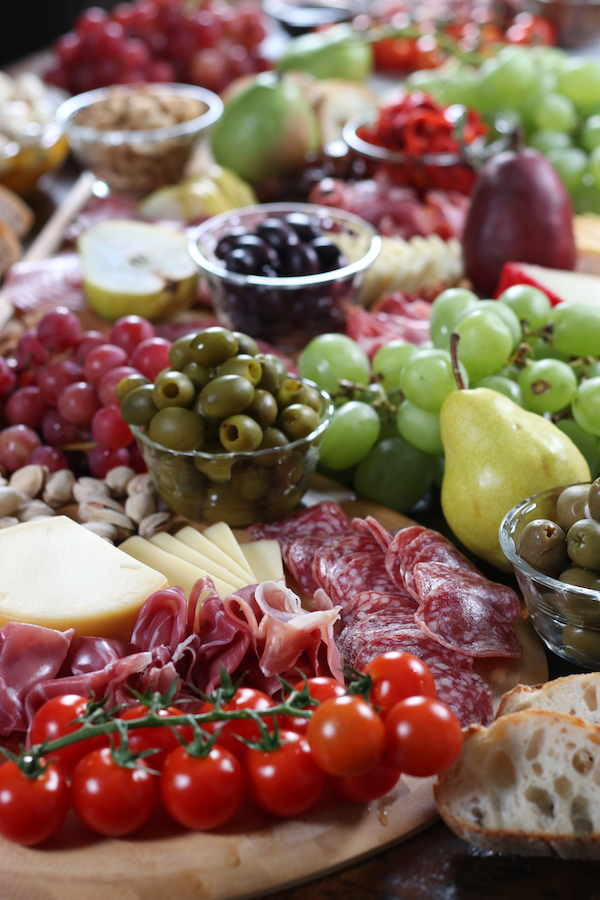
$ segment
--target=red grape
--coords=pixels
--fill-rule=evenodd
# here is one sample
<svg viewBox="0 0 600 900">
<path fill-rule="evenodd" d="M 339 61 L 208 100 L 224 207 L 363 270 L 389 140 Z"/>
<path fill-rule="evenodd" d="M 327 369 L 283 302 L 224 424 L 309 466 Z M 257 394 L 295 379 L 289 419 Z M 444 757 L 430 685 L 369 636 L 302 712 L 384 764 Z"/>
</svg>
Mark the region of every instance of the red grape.
<svg viewBox="0 0 600 900">
<path fill-rule="evenodd" d="M 201 85 L 217 93 L 223 90 L 230 79 L 227 65 L 220 51 L 214 48 L 209 48 L 197 51 L 188 63 L 188 72 L 191 82 Z"/>
<path fill-rule="evenodd" d="M 130 38 L 124 42 L 120 55 L 122 65 L 127 69 L 143 69 L 149 64 L 151 56 L 150 52 L 146 44 L 138 38 Z"/>
<path fill-rule="evenodd" d="M 78 93 L 85 92 L 94 88 L 96 84 L 95 68 L 91 62 L 81 62 L 75 71 L 72 78 L 72 88 L 73 92 Z"/>
<path fill-rule="evenodd" d="M 134 70 L 125 70 L 120 74 L 115 83 L 120 84 L 140 84 L 146 81 L 144 71 L 140 69 Z"/>
<path fill-rule="evenodd" d="M 107 12 L 103 9 L 98 7 L 90 7 L 82 12 L 75 21 L 75 30 L 81 35 L 93 34 L 96 30 L 98 26 L 107 20 L 108 16 Z"/>
<path fill-rule="evenodd" d="M 17 378 L 13 369 L 4 357 L 0 357 L 0 398 L 4 397 L 12 391 L 14 390 L 17 384 Z"/>
<path fill-rule="evenodd" d="M 51 473 L 59 470 L 68 468 L 68 463 L 67 459 L 63 453 L 55 447 L 45 446 L 40 446 L 34 450 L 26 460 L 26 464 L 33 464 L 46 466 Z"/>
<path fill-rule="evenodd" d="M 90 330 L 82 333 L 74 351 L 74 359 L 78 364 L 83 365 L 87 354 L 94 348 L 106 343 L 108 338 L 99 331 Z"/>
<path fill-rule="evenodd" d="M 71 91 L 71 81 L 67 73 L 60 62 L 52 62 L 45 71 L 44 76 L 44 81 L 49 84 L 66 91 Z"/>
<path fill-rule="evenodd" d="M 47 352 L 38 339 L 36 331 L 32 329 L 23 334 L 20 339 L 15 350 L 15 356 L 18 369 L 26 369 L 32 366 L 41 366 L 46 362 L 47 356 Z"/>
<path fill-rule="evenodd" d="M 143 0 L 135 4 L 135 19 L 134 26 L 143 36 L 157 29 L 158 6 L 150 0 Z"/>
<path fill-rule="evenodd" d="M 119 76 L 121 69 L 121 65 L 116 59 L 108 57 L 97 62 L 94 69 L 97 82 L 100 86 L 108 86 L 114 83 Z"/>
<path fill-rule="evenodd" d="M 85 426 L 91 422 L 95 413 L 100 408 L 95 388 L 90 384 L 83 382 L 77 382 L 68 386 L 58 398 L 58 410 L 65 420 L 75 424 Z"/>
<path fill-rule="evenodd" d="M 198 50 L 216 46 L 221 35 L 220 23 L 211 10 L 204 7 L 198 11 L 192 19 L 191 25 L 192 25 L 196 41 L 196 47 Z"/>
<path fill-rule="evenodd" d="M 67 421 L 60 413 L 57 409 L 51 408 L 45 413 L 41 428 L 44 439 L 50 446 L 63 446 L 73 444 L 77 442 L 79 437 L 79 430 L 77 424 Z"/>
<path fill-rule="evenodd" d="M 98 395 L 101 405 L 104 407 L 112 405 L 120 405 L 116 395 L 116 388 L 120 381 L 124 378 L 134 374 L 139 374 L 137 370 L 129 366 L 121 366 L 113 369 L 106 373 L 101 380 L 98 386 Z"/>
<path fill-rule="evenodd" d="M 77 316 L 65 307 L 59 307 L 47 313 L 42 319 L 37 328 L 37 336 L 40 343 L 51 351 L 62 353 L 74 346 L 80 338 L 80 324 Z"/>
<path fill-rule="evenodd" d="M 43 400 L 47 403 L 56 406 L 59 396 L 67 385 L 83 379 L 83 373 L 81 367 L 70 360 L 63 360 L 52 364 L 38 372 L 36 381 L 37 385 L 40 389 Z"/>
<path fill-rule="evenodd" d="M 111 16 L 112 20 L 121 24 L 124 29 L 128 30 L 133 27 L 135 20 L 135 6 L 130 3 L 119 3 L 112 9 Z"/>
<path fill-rule="evenodd" d="M 98 30 L 97 49 L 101 59 L 104 55 L 113 56 L 119 56 L 123 47 L 126 42 L 126 36 L 123 27 L 118 23 L 114 21 L 108 21 L 99 26 Z"/>
<path fill-rule="evenodd" d="M 175 70 L 171 64 L 162 60 L 158 60 L 150 63 L 147 69 L 146 77 L 149 82 L 165 82 L 169 83 L 175 81 Z"/>
<path fill-rule="evenodd" d="M 257 46 L 263 41 L 266 36 L 266 30 L 263 23 L 263 19 L 261 11 L 258 5 L 252 2 L 241 2 L 236 8 L 234 17 L 228 25 L 228 34 L 243 46 L 248 49 Z"/>
<path fill-rule="evenodd" d="M 110 470 L 118 466 L 128 466 L 130 461 L 130 455 L 127 449 L 123 448 L 116 450 L 109 450 L 104 448 L 99 445 L 97 445 L 90 450 L 88 457 L 88 465 L 92 476 L 99 479 L 103 479 Z"/>
<path fill-rule="evenodd" d="M 37 434 L 29 427 L 20 424 L 11 426 L 0 432 L 0 462 L 9 472 L 13 472 L 22 467 L 31 454 L 41 443 Z"/>
<path fill-rule="evenodd" d="M 115 405 L 101 408 L 95 414 L 91 426 L 92 436 L 104 449 L 115 450 L 127 447 L 132 442 L 132 434 L 129 427 L 121 417 L 119 407 Z"/>
<path fill-rule="evenodd" d="M 36 430 L 41 427 L 43 418 L 48 407 L 42 396 L 40 388 L 35 386 L 21 387 L 13 393 L 7 401 L 4 410 L 4 414 L 8 422 L 12 425 L 26 425 Z"/>
<path fill-rule="evenodd" d="M 116 321 L 113 326 L 110 333 L 110 343 L 121 347 L 130 357 L 137 345 L 143 341 L 155 336 L 155 330 L 153 325 L 142 317 L 131 315 L 120 318 Z"/>
<path fill-rule="evenodd" d="M 79 59 L 81 55 L 82 43 L 80 36 L 73 32 L 69 32 L 58 39 L 55 43 L 53 48 L 60 61 L 66 66 L 70 66 Z"/>
<path fill-rule="evenodd" d="M 133 442 L 129 447 L 130 461 L 129 466 L 138 474 L 143 474 L 148 471 L 142 452 L 137 442 Z"/>
<path fill-rule="evenodd" d="M 171 346 L 171 342 L 162 338 L 156 337 L 145 340 L 138 344 L 131 356 L 131 364 L 148 379 L 154 381 L 159 372 L 168 367 L 170 367 L 170 363 L 168 354 Z"/>
<path fill-rule="evenodd" d="M 106 343 L 91 350 L 87 355 L 84 364 L 84 374 L 86 379 L 90 384 L 97 385 L 105 374 L 112 369 L 118 366 L 126 365 L 128 358 L 128 354 L 121 347 L 108 343 Z"/>
</svg>

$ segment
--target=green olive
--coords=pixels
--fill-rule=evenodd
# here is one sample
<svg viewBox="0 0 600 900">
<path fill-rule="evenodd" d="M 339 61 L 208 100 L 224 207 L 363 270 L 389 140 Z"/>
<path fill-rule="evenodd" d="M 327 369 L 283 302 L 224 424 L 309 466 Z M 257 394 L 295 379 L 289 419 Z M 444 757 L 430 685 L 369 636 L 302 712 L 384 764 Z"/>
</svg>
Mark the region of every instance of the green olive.
<svg viewBox="0 0 600 900">
<path fill-rule="evenodd" d="M 255 420 L 245 415 L 235 415 L 225 419 L 221 424 L 219 431 L 219 436 L 222 446 L 229 452 L 251 452 L 257 450 L 261 444 L 263 436 L 262 430 Z"/>
<path fill-rule="evenodd" d="M 263 437 L 259 450 L 284 447 L 289 441 L 285 434 L 280 429 L 273 427 L 271 427 L 264 430 Z"/>
<path fill-rule="evenodd" d="M 203 388 L 199 395 L 198 402 L 205 415 L 221 418 L 225 418 L 240 413 L 248 407 L 254 398 L 255 387 L 244 377 L 232 374 L 216 377 Z"/>
<path fill-rule="evenodd" d="M 211 379 L 211 369 L 200 366 L 198 363 L 192 362 L 185 366 L 183 371 L 193 384 L 196 391 L 200 391 Z"/>
<path fill-rule="evenodd" d="M 208 459 L 201 457 L 194 458 L 194 466 L 202 473 L 208 477 L 211 482 L 221 484 L 229 482 L 231 478 L 232 471 L 235 461 L 227 458 L 216 455 L 214 459 Z"/>
<path fill-rule="evenodd" d="M 259 348 L 255 340 L 250 336 L 241 332 L 236 331 L 232 332 L 238 341 L 238 353 L 252 356 L 256 356 L 259 352 Z"/>
<path fill-rule="evenodd" d="M 213 522 L 223 521 L 233 527 L 245 527 L 254 523 L 258 518 L 253 504 L 237 497 L 231 493 L 228 485 L 211 485 L 207 491 L 202 513 L 206 519 Z"/>
<path fill-rule="evenodd" d="M 286 364 L 280 358 L 273 354 L 257 354 L 257 358 L 261 364 L 263 372 L 262 378 L 258 385 L 259 388 L 275 394 L 287 377 L 288 373 Z"/>
<path fill-rule="evenodd" d="M 263 498 L 267 491 L 269 483 L 269 478 L 265 469 L 254 466 L 251 464 L 237 472 L 231 482 L 231 490 L 236 496 L 245 501 L 251 502 L 255 502 Z"/>
<path fill-rule="evenodd" d="M 600 573 L 587 569 L 579 567 L 570 567 L 560 574 L 559 580 L 565 583 L 591 589 L 600 592 Z"/>
<path fill-rule="evenodd" d="M 259 361 L 247 354 L 240 354 L 227 360 L 220 366 L 217 375 L 221 376 L 229 374 L 239 375 L 250 381 L 252 385 L 256 387 L 261 380 L 262 376 L 262 367 Z"/>
<path fill-rule="evenodd" d="M 588 497 L 590 489 L 590 484 L 573 485 L 563 490 L 558 498 L 556 505 L 556 514 L 558 523 L 566 532 L 576 522 L 586 517 L 586 513 L 585 508 L 588 501 Z"/>
<path fill-rule="evenodd" d="M 275 395 L 279 409 L 281 410 L 293 404 L 305 404 L 307 397 L 307 388 L 300 380 L 292 378 L 287 378 L 283 383 Z"/>
<path fill-rule="evenodd" d="M 180 456 L 169 453 L 163 453 L 158 466 L 158 487 L 161 494 L 168 493 L 172 499 L 188 494 L 196 493 L 202 490 L 203 481 L 202 477 L 195 468 L 193 459 L 185 456 Z"/>
<path fill-rule="evenodd" d="M 548 519 L 536 519 L 526 525 L 521 535 L 518 551 L 522 559 L 538 571 L 549 576 L 556 577 L 560 572 L 567 558 L 567 538 L 562 528 L 554 522 Z"/>
<path fill-rule="evenodd" d="M 167 407 L 189 407 L 193 400 L 195 395 L 194 385 L 190 379 L 182 372 L 174 370 L 168 370 L 159 375 L 155 382 L 153 392 L 153 398 L 156 405 L 159 409 L 163 409 Z"/>
<path fill-rule="evenodd" d="M 310 386 L 306 385 L 306 398 L 305 403 L 320 415 L 323 405 L 321 396 L 316 389 Z"/>
<path fill-rule="evenodd" d="M 158 409 L 153 399 L 153 392 L 154 386 L 149 383 L 144 385 L 137 387 L 125 396 L 121 406 L 121 416 L 126 423 L 130 425 L 143 426 L 150 424 Z"/>
<path fill-rule="evenodd" d="M 287 437 L 292 441 L 298 440 L 306 437 L 312 433 L 319 425 L 319 417 L 316 411 L 306 405 L 297 403 L 286 407 L 281 413 L 278 420 L 278 425 Z"/>
<path fill-rule="evenodd" d="M 149 426 L 149 436 L 152 441 L 174 451 L 183 452 L 189 452 L 199 449 L 202 445 L 204 437 L 204 423 L 202 418 L 196 413 L 191 410 L 179 407 L 168 407 L 156 413 Z"/>
<path fill-rule="evenodd" d="M 593 519 L 581 519 L 573 524 L 567 534 L 567 551 L 570 558 L 577 566 L 590 569 L 600 569 L 600 522 Z"/>
<path fill-rule="evenodd" d="M 575 660 L 583 665 L 597 667 L 600 663 L 600 632 L 586 628 L 568 625 L 563 628 L 562 635 L 562 641 L 564 649 L 568 651 L 569 655 Z"/>
<path fill-rule="evenodd" d="M 261 428 L 268 428 L 276 420 L 278 413 L 278 409 L 276 401 L 272 394 L 264 390 L 256 389 L 252 403 L 245 409 L 245 414 L 250 416 L 257 421 Z"/>
<path fill-rule="evenodd" d="M 597 478 L 590 487 L 588 498 L 589 511 L 593 519 L 600 521 L 600 478 Z"/>
<path fill-rule="evenodd" d="M 222 448 L 219 441 L 219 430 L 222 419 L 214 417 L 208 416 L 204 413 L 197 398 L 192 408 L 196 412 L 200 415 L 204 422 L 205 443 L 203 445 L 203 452 L 213 452 L 207 449 L 207 442 L 212 440 L 215 444 L 215 452 L 222 453 Z"/>
<path fill-rule="evenodd" d="M 140 374 L 132 374 L 122 379 L 118 384 L 115 390 L 116 397 L 120 404 L 122 403 L 126 396 L 134 390 L 150 383 L 149 379 Z"/>
<path fill-rule="evenodd" d="M 228 329 L 218 326 L 207 329 L 196 335 L 190 345 L 192 360 L 204 367 L 208 368 L 220 366 L 227 359 L 236 355 L 239 347 L 237 338 Z"/>
<path fill-rule="evenodd" d="M 265 504 L 262 510 L 265 519 L 270 520 L 277 520 L 284 517 L 296 507 L 302 498 L 303 493 L 302 490 L 293 490 L 288 494 L 278 497 L 272 501 Z"/>
<path fill-rule="evenodd" d="M 191 341 L 196 338 L 198 332 L 192 332 L 176 340 L 171 347 L 168 355 L 172 368 L 179 371 L 183 371 L 188 364 L 192 362 L 191 345 Z"/>
</svg>

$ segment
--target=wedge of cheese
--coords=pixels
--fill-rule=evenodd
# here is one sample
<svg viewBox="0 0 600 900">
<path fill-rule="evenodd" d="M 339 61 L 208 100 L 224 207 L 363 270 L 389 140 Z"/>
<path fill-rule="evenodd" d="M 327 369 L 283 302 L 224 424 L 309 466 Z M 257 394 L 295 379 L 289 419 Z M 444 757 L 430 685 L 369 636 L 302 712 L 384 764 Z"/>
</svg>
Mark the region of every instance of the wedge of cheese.
<svg viewBox="0 0 600 900">
<path fill-rule="evenodd" d="M 135 535 L 118 546 L 120 550 L 144 564 L 152 567 L 163 574 L 168 582 L 169 586 L 181 586 L 188 598 L 196 581 L 208 575 L 206 571 L 162 549 L 149 541 Z M 225 597 L 233 592 L 232 586 L 215 577 L 211 576 L 219 597 Z"/>
<path fill-rule="evenodd" d="M 264 540 L 240 545 L 242 552 L 255 574 L 257 582 L 285 580 L 281 550 L 279 543 L 275 540 Z"/>
<path fill-rule="evenodd" d="M 240 566 L 245 569 L 248 575 L 253 579 L 252 583 L 256 583 L 255 573 L 253 573 L 242 552 L 240 546 L 231 529 L 225 522 L 218 522 L 203 531 L 203 536 L 218 547 Z"/>
<path fill-rule="evenodd" d="M 0 627 L 10 621 L 18 621 L 60 630 L 75 628 L 76 634 L 129 640 L 138 612 L 149 595 L 168 585 L 165 576 L 157 569 L 132 558 L 65 516 L 58 516 L 51 519 L 25 523 L 0 531 Z"/>
<path fill-rule="evenodd" d="M 231 576 L 235 576 L 242 579 L 246 583 L 256 584 L 256 577 L 249 571 L 247 562 L 243 567 L 235 561 L 215 543 L 191 526 L 186 526 L 175 534 L 175 538 L 221 566 L 229 572 Z M 230 576 L 226 580 L 231 581 Z"/>
<path fill-rule="evenodd" d="M 250 583 L 248 575 L 243 580 L 210 559 L 168 533 L 163 532 L 157 534 L 150 538 L 150 542 L 161 549 L 207 572 L 212 579 L 216 578 L 230 587 L 229 594 Z"/>
</svg>

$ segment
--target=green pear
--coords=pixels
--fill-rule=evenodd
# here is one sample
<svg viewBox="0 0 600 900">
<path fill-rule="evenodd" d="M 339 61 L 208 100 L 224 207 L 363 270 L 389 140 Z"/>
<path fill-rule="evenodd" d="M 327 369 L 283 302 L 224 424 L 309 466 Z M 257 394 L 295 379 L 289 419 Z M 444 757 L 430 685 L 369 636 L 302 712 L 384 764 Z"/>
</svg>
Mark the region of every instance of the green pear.
<svg viewBox="0 0 600 900">
<path fill-rule="evenodd" d="M 337 78 L 351 81 L 364 82 L 373 70 L 373 51 L 369 42 L 349 25 L 344 23 L 329 28 L 324 31 L 305 34 L 290 41 L 283 56 L 279 61 L 278 66 L 281 71 L 304 71 L 319 79 Z"/>
<path fill-rule="evenodd" d="M 499 568 L 509 571 L 511 567 L 500 549 L 498 531 L 504 515 L 517 503 L 538 492 L 561 485 L 590 481 L 590 469 L 584 457 L 567 435 L 542 416 L 524 410 L 507 397 L 487 388 L 455 391 L 448 396 L 440 410 L 441 435 L 445 453 L 445 467 L 441 496 L 443 513 L 454 534 L 470 550 Z"/>
</svg>

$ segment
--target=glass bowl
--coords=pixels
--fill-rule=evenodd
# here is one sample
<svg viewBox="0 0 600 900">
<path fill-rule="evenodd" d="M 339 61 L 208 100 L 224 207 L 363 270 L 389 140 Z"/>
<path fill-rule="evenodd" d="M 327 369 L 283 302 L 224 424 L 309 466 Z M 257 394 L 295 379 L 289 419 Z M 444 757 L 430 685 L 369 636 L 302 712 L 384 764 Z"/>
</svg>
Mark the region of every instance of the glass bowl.
<svg viewBox="0 0 600 900">
<path fill-rule="evenodd" d="M 356 0 L 263 0 L 263 10 L 280 24 L 285 31 L 293 37 L 309 32 L 318 27 L 327 26 L 342 22 L 348 22 L 361 11 L 361 4 Z"/>
<path fill-rule="evenodd" d="M 568 584 L 537 571 L 520 557 L 517 551 L 523 527 L 536 518 L 547 518 L 556 521 L 556 503 L 561 493 L 568 484 L 538 493 L 518 504 L 506 514 L 500 526 L 499 539 L 502 550 L 513 567 L 518 583 L 526 602 L 535 629 L 548 648 L 563 659 L 591 669 L 600 669 L 600 591 Z"/>
<path fill-rule="evenodd" d="M 142 197 L 160 187 L 180 181 L 193 150 L 201 136 L 221 116 L 223 104 L 219 97 L 211 91 L 190 84 L 158 84 L 118 85 L 80 94 L 64 102 L 57 111 L 57 120 L 63 126 L 75 156 L 114 192 Z M 176 124 L 145 128 L 135 127 L 144 119 L 139 104 L 146 104 L 156 98 L 156 103 L 175 98 L 180 105 L 187 103 L 195 115 Z M 107 114 L 124 110 L 121 115 L 136 123 L 129 128 L 102 127 L 102 121 L 110 121 Z M 147 118 L 150 122 L 156 110 L 149 109 Z M 132 111 L 132 103 L 137 103 L 139 107 Z"/>
<path fill-rule="evenodd" d="M 322 402 L 319 425 L 310 435 L 281 447 L 251 452 L 214 454 L 200 451 L 180 452 L 170 450 L 152 441 L 141 428 L 131 425 L 131 429 L 139 445 L 149 472 L 159 494 L 173 511 L 191 520 L 212 522 L 223 521 L 233 527 L 245 527 L 257 522 L 275 520 L 283 517 L 296 507 L 309 487 L 316 468 L 320 445 L 333 413 L 331 396 L 306 379 L 304 383 L 318 389 Z"/>
<path fill-rule="evenodd" d="M 293 203 L 270 203 L 231 211 L 209 219 L 191 235 L 190 252 L 208 286 L 219 321 L 228 328 L 241 331 L 287 350 L 301 349 L 316 334 L 342 330 L 348 311 L 355 304 L 364 272 L 374 261 L 381 249 L 381 238 L 370 224 L 359 217 L 341 210 L 309 204 Z M 318 221 L 323 235 L 338 245 L 348 260 L 348 265 L 327 273 L 296 277 L 270 277 L 238 274 L 228 270 L 214 252 L 217 243 L 235 227 L 242 225 L 250 232 L 267 217 L 281 218 L 294 211 L 304 213 Z"/>
<path fill-rule="evenodd" d="M 413 187 L 422 192 L 431 189 L 454 190 L 467 195 L 471 193 L 480 166 L 488 159 L 506 147 L 506 142 L 503 138 L 487 144 L 485 137 L 480 137 L 465 145 L 462 153 L 449 152 L 412 156 L 371 143 L 360 137 L 359 132 L 362 127 L 373 124 L 377 113 L 363 112 L 351 118 L 343 128 L 343 139 L 350 149 L 359 156 L 366 166 L 366 177 L 374 177 L 377 172 L 384 172 L 394 184 Z"/>
<path fill-rule="evenodd" d="M 556 32 L 558 46 L 568 49 L 584 46 L 597 40 L 600 33 L 600 0 L 527 0 L 525 8 L 534 14 L 541 16 L 553 25 Z"/>
</svg>

